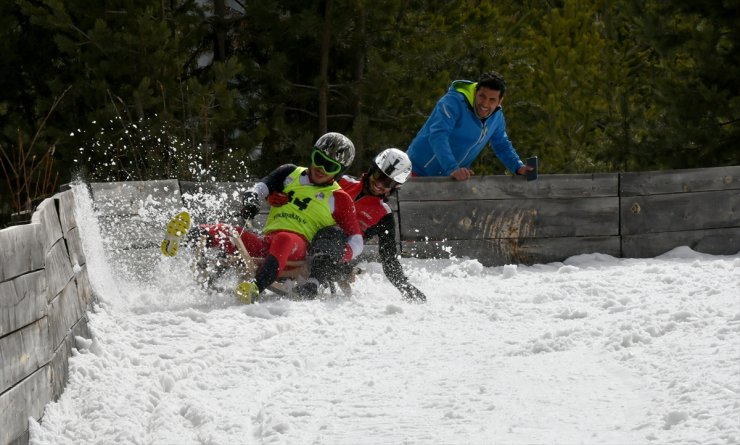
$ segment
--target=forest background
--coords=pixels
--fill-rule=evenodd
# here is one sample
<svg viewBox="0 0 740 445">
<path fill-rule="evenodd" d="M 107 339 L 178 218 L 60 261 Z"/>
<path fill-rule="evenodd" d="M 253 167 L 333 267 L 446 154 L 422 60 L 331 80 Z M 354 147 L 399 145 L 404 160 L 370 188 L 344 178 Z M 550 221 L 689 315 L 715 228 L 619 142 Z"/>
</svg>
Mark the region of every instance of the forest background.
<svg viewBox="0 0 740 445">
<path fill-rule="evenodd" d="M 375 153 L 387 147 L 406 148 L 453 79 L 476 79 L 483 71 L 496 70 L 507 79 L 504 107 L 508 132 L 521 157 L 539 155 L 542 173 L 576 173 L 676 169 L 740 164 L 740 0 L 501 0 L 494 1 L 348 0 L 17 0 L 0 2 L 0 190 L 1 214 L 23 211 L 77 176 L 91 181 L 161 179 L 239 181 L 261 176 L 286 161 L 305 165 L 312 142 L 325 131 L 341 131 L 353 140 L 359 153 L 350 173 L 360 174 Z M 503 174 L 504 168 L 488 149 L 473 167 L 478 174 Z"/>
</svg>

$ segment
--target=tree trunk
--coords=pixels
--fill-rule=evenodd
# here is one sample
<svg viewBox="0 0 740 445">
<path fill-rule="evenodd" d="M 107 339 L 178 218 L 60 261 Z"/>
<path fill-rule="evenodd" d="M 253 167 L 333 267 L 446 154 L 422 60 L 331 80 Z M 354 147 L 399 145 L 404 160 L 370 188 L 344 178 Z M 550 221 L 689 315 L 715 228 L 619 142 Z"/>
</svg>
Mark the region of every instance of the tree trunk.
<svg viewBox="0 0 740 445">
<path fill-rule="evenodd" d="M 226 41 L 225 18 L 226 11 L 225 0 L 214 0 L 214 5 L 215 21 L 213 27 L 215 41 L 214 42 L 214 61 L 223 62 L 226 60 Z"/>
<path fill-rule="evenodd" d="M 318 90 L 319 94 L 318 127 L 319 135 L 325 134 L 328 130 L 328 124 L 327 120 L 328 110 L 328 88 L 329 90 L 328 74 L 330 43 L 331 19 L 331 14 L 332 0 L 326 0 L 324 6 L 324 26 L 321 47 L 320 63 L 319 84 Z"/>
<path fill-rule="evenodd" d="M 363 108 L 364 92 L 363 83 L 367 49 L 366 22 L 366 14 L 362 6 L 361 2 L 357 2 L 357 11 L 356 18 L 358 22 L 355 37 L 355 54 L 354 79 L 355 85 L 354 121 L 353 129 L 354 131 L 353 140 L 356 150 L 356 159 L 359 161 L 364 161 L 364 145 L 365 135 L 367 131 L 367 125 L 363 117 Z"/>
</svg>

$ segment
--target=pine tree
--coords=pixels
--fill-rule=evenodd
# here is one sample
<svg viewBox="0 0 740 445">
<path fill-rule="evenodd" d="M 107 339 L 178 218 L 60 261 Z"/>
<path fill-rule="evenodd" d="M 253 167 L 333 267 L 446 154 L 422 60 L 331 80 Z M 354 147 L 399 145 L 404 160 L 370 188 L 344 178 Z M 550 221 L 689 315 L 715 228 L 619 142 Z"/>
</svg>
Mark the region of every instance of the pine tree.
<svg viewBox="0 0 740 445">
<path fill-rule="evenodd" d="M 738 164 L 740 160 L 740 122 L 740 70 L 740 8 L 737 2 L 697 2 L 683 1 L 663 2 L 655 0 L 644 4 L 640 27 L 633 30 L 637 38 L 654 47 L 659 59 L 660 76 L 653 79 L 657 112 L 646 131 L 649 136 L 644 144 L 649 154 L 641 160 L 651 168 L 683 168 Z"/>
</svg>

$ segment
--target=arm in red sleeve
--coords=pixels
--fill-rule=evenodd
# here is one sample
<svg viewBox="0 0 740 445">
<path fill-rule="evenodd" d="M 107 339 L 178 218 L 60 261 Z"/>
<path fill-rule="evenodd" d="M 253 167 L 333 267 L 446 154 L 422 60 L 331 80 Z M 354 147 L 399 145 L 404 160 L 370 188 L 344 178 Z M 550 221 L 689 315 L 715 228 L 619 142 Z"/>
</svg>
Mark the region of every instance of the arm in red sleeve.
<svg viewBox="0 0 740 445">
<path fill-rule="evenodd" d="M 349 195 L 342 190 L 337 190 L 333 192 L 334 194 L 334 211 L 333 216 L 338 225 L 343 231 L 346 238 L 346 242 L 343 259 L 345 262 L 355 258 L 361 254 L 364 246 L 363 242 L 362 233 L 357 218 L 354 205 Z"/>
</svg>

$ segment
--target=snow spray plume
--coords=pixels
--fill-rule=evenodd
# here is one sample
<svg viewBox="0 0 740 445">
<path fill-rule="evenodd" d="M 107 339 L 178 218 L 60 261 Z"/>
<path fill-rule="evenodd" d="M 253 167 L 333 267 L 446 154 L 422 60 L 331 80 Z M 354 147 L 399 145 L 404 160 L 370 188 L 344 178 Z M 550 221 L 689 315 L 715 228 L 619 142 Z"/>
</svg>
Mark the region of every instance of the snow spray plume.
<svg viewBox="0 0 740 445">
<path fill-rule="evenodd" d="M 120 118 L 109 119 L 105 124 L 94 120 L 89 127 L 97 129 L 91 131 L 80 128 L 70 132 L 70 136 L 79 138 L 79 156 L 73 160 L 83 171 L 88 171 L 90 181 L 149 180 L 153 179 L 172 178 L 194 181 L 242 180 L 248 170 L 243 160 L 248 158 L 243 150 L 236 147 L 220 147 L 209 140 L 199 141 L 191 137 L 173 122 L 156 120 L 156 116 L 151 119 L 141 119 L 136 122 L 125 122 Z"/>
</svg>

